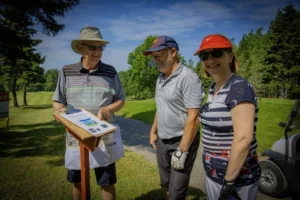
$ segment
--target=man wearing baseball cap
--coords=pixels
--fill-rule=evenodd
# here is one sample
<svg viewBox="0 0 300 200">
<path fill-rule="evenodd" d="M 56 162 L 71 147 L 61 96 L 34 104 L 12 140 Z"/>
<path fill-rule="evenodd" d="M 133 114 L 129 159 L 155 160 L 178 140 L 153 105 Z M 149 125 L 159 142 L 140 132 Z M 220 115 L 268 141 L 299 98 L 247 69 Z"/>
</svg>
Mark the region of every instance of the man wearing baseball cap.
<svg viewBox="0 0 300 200">
<path fill-rule="evenodd" d="M 201 82 L 198 76 L 193 71 L 182 64 L 179 59 L 179 48 L 177 43 L 172 37 L 166 36 L 159 36 L 154 40 L 151 48 L 144 52 L 144 56 L 151 55 L 159 71 L 161 72 L 156 83 L 155 98 L 157 108 L 153 124 L 150 133 L 150 143 L 156 151 L 157 161 L 159 170 L 161 186 L 166 188 L 167 195 L 167 199 L 175 200 L 184 200 L 189 183 L 190 176 L 199 145 L 199 141 L 200 136 L 198 128 L 199 123 L 198 118 L 198 112 L 204 97 L 204 93 Z"/>
<path fill-rule="evenodd" d="M 73 40 L 71 44 L 72 50 L 76 53 L 81 55 L 81 59 L 78 63 L 67 65 L 61 68 L 59 75 L 55 92 L 53 98 L 53 106 L 56 112 L 65 111 L 67 105 L 71 104 L 76 108 L 83 108 L 96 115 L 100 119 L 106 120 L 112 123 L 115 121 L 114 113 L 122 108 L 125 101 L 125 97 L 118 74 L 114 67 L 101 62 L 102 54 L 105 47 L 109 42 L 103 39 L 99 29 L 96 27 L 83 27 L 80 33 L 80 38 Z M 116 132 L 102 136 L 98 147 L 92 152 L 90 152 L 89 158 L 90 168 L 94 168 L 98 185 L 101 187 L 102 199 L 107 200 L 111 200 L 116 199 L 116 194 L 114 184 L 117 182 L 115 161 L 122 157 L 124 153 L 119 126 L 115 124 L 118 128 Z M 71 134 L 66 133 L 66 142 L 65 165 L 68 170 L 67 178 L 68 182 L 73 183 L 73 199 L 81 199 L 80 153 L 79 144 Z"/>
</svg>

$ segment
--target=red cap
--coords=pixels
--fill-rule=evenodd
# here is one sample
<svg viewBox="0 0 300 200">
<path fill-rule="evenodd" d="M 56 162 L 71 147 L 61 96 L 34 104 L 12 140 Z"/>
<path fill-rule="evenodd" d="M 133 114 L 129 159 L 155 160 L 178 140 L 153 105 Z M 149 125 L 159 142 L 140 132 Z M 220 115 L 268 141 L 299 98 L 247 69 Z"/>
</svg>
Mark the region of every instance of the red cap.
<svg viewBox="0 0 300 200">
<path fill-rule="evenodd" d="M 194 53 L 194 56 L 199 54 L 202 50 L 214 48 L 232 48 L 232 44 L 231 43 L 228 39 L 223 36 L 214 34 L 206 36 L 204 39 L 203 39 L 199 49 Z"/>
</svg>

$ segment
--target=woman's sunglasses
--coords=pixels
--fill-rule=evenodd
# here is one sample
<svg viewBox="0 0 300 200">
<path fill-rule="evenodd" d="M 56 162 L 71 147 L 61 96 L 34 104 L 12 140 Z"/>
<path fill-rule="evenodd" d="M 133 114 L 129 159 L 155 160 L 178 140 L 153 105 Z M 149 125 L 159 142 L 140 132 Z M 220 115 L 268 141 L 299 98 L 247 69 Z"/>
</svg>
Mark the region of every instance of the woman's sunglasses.
<svg viewBox="0 0 300 200">
<path fill-rule="evenodd" d="M 209 54 L 210 55 L 215 58 L 220 58 L 223 54 L 224 49 L 213 49 L 213 51 L 207 52 L 200 52 L 200 54 L 198 55 L 201 61 L 204 61 L 208 59 L 209 58 Z"/>
<path fill-rule="evenodd" d="M 101 51 L 103 51 L 105 47 L 104 45 L 94 46 L 95 45 L 90 45 L 82 43 L 82 45 L 83 45 L 87 46 L 90 51 L 96 51 L 98 49 Z"/>
</svg>

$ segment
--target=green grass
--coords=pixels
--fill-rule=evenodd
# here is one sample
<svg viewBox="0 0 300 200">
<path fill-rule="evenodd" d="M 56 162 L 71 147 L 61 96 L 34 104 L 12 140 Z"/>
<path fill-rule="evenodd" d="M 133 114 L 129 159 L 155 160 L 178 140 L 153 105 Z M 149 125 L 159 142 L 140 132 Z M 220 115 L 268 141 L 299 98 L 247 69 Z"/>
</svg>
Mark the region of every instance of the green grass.
<svg viewBox="0 0 300 200">
<path fill-rule="evenodd" d="M 66 170 L 64 166 L 64 156 L 65 146 L 64 127 L 58 124 L 53 120 L 52 115 L 51 97 L 54 93 L 48 92 L 28 93 L 28 106 L 24 107 L 16 108 L 10 104 L 10 129 L 9 133 L 5 133 L 1 129 L 0 138 L 0 200 L 30 199 L 61 199 L 63 200 L 72 199 L 72 185 L 66 181 Z M 160 186 L 157 166 L 149 162 L 142 156 L 129 151 L 125 151 L 125 156 L 116 163 L 117 167 L 117 175 L 118 181 L 116 185 L 117 193 L 117 199 L 126 200 L 136 199 L 141 200 L 151 200 L 164 199 L 165 196 L 164 191 Z M 99 188 L 95 182 L 95 176 L 93 171 L 91 171 L 91 199 L 101 199 Z M 187 199 L 203 199 L 203 192 L 195 188 L 189 187 Z M 153 104 L 153 100 L 145 101 L 147 105 Z M 21 94 L 17 94 L 21 106 Z M 140 109 L 144 106 L 140 106 L 136 102 L 136 108 Z M 132 117 L 138 116 L 138 112 L 135 112 Z M 151 112 L 150 109 L 144 112 Z"/>
<path fill-rule="evenodd" d="M 153 121 L 156 110 L 156 107 L 154 99 L 148 99 L 146 100 L 126 101 L 125 106 L 116 114 L 130 118 L 132 118 L 143 121 L 146 123 L 151 124 Z"/>
<path fill-rule="evenodd" d="M 259 102 L 259 117 L 257 127 L 258 153 L 270 148 L 274 142 L 283 137 L 283 128 L 279 127 L 279 122 L 285 122 L 295 102 L 294 100 L 290 100 L 272 99 L 262 98 Z M 133 101 L 127 101 L 123 109 L 118 112 L 117 114 L 127 117 L 138 119 L 150 124 L 153 122 L 154 115 L 156 109 L 154 99 L 147 99 L 149 100 Z"/>
</svg>

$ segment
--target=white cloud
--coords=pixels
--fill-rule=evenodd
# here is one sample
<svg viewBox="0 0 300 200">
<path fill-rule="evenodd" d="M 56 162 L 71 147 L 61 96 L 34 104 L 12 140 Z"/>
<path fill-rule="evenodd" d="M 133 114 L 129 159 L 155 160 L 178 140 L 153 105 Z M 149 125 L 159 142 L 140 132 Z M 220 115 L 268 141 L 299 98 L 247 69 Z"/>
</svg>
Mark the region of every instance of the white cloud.
<svg viewBox="0 0 300 200">
<path fill-rule="evenodd" d="M 169 7 L 164 9 L 150 8 L 137 9 L 136 12 L 140 14 L 137 16 L 123 16 L 116 19 L 109 20 L 110 28 L 111 32 L 120 40 L 141 40 L 145 39 L 148 35 L 153 34 L 161 35 L 165 34 L 174 36 L 175 35 L 179 35 L 185 32 L 189 32 L 194 31 L 196 27 L 209 26 L 213 26 L 213 21 L 223 19 L 230 18 L 232 15 L 231 8 L 228 8 L 220 4 L 215 4 L 210 2 L 200 1 L 202 2 L 195 1 L 188 3 L 185 2 L 177 3 Z"/>
<path fill-rule="evenodd" d="M 103 5 L 103 8 L 112 10 L 112 15 L 108 17 L 104 15 L 100 15 L 96 12 L 90 12 L 90 9 L 94 9 L 99 6 L 96 2 L 83 4 L 75 10 L 77 19 L 67 18 L 63 21 L 74 29 L 70 29 L 67 25 L 65 32 L 64 30 L 55 37 L 51 37 L 41 34 L 37 34 L 35 38 L 43 39 L 43 43 L 38 46 L 38 51 L 46 56 L 45 68 L 59 68 L 64 65 L 79 61 L 80 56 L 73 52 L 71 48 L 71 40 L 75 39 L 79 37 L 79 29 L 75 30 L 75 23 L 77 28 L 93 24 L 99 24 L 102 33 L 112 44 L 108 46 L 103 54 L 103 61 L 114 66 L 119 71 L 128 69 L 127 59 L 128 54 L 136 48 L 135 44 L 142 42 L 148 35 L 168 35 L 179 38 L 179 44 L 181 52 L 186 55 L 186 59 L 192 58 L 193 60 L 197 59 L 192 56 L 193 52 L 198 48 L 201 38 L 205 32 L 209 32 L 213 31 L 220 32 L 232 30 L 232 35 L 227 36 L 232 37 L 234 35 L 247 34 L 241 32 L 240 27 L 247 27 L 257 29 L 255 24 L 259 24 L 263 25 L 263 22 L 269 22 L 274 19 L 278 9 L 287 6 L 288 2 L 280 0 L 268 0 L 264 1 L 260 0 L 244 1 L 235 0 L 224 3 L 205 0 L 197 1 L 175 1 L 167 7 L 158 7 L 154 1 L 150 3 L 143 0 L 134 3 L 122 2 L 114 0 L 112 5 Z M 120 9 L 120 4 L 123 10 L 125 6 L 124 12 L 113 13 L 113 9 Z M 220 26 L 230 28 L 220 30 Z"/>
</svg>

